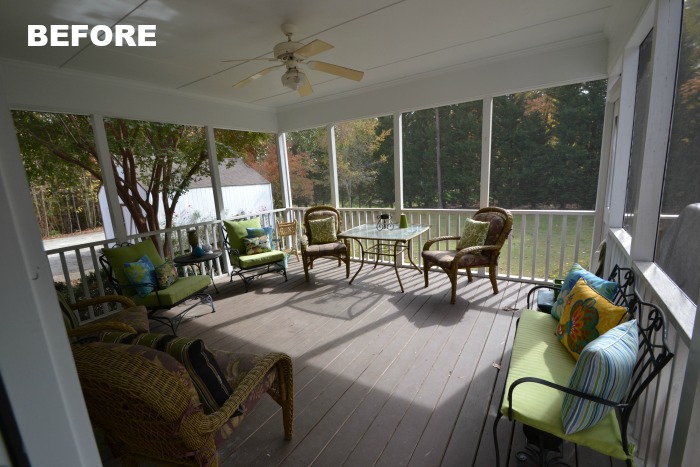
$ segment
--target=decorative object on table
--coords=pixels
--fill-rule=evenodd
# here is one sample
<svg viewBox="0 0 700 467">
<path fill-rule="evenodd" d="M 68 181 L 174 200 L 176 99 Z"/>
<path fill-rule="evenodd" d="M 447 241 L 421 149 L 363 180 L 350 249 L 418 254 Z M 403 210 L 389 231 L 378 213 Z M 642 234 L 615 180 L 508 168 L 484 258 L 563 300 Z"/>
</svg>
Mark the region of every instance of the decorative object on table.
<svg viewBox="0 0 700 467">
<path fill-rule="evenodd" d="M 208 253 L 212 251 L 212 246 L 209 244 L 203 244 L 202 247 L 205 253 Z"/>
<path fill-rule="evenodd" d="M 194 253 L 194 249 L 199 245 L 199 242 L 198 233 L 196 229 L 192 229 L 192 230 L 187 231 L 187 236 L 188 242 L 191 247 L 191 248 Z"/>
<path fill-rule="evenodd" d="M 395 228 L 395 224 L 392 223 L 392 219 L 390 214 L 382 214 L 377 217 L 378 221 L 377 224 L 377 230 L 392 230 Z"/>
<path fill-rule="evenodd" d="M 206 253 L 203 247 L 198 245 L 193 248 L 193 255 L 196 257 L 200 257 L 204 255 Z"/>
<path fill-rule="evenodd" d="M 407 228 L 408 226 L 408 224 L 407 215 L 402 213 L 400 216 L 399 228 Z"/>
</svg>

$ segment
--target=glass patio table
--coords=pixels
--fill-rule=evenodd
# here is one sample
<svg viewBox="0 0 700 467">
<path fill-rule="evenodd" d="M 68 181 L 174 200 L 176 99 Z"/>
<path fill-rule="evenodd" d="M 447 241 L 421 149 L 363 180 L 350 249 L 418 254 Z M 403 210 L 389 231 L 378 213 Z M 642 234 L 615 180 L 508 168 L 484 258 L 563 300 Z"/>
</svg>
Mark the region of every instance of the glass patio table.
<svg viewBox="0 0 700 467">
<path fill-rule="evenodd" d="M 398 268 L 398 256 L 408 250 L 410 253 L 411 242 L 414 238 L 426 232 L 430 229 L 430 225 L 411 225 L 405 228 L 394 227 L 393 229 L 386 229 L 378 230 L 376 224 L 364 224 L 347 230 L 337 235 L 338 238 L 345 239 L 353 239 L 359 244 L 361 252 L 361 264 L 349 283 L 352 284 L 362 268 L 364 264 L 366 255 L 375 254 L 375 261 L 374 268 L 376 268 L 380 256 L 394 258 L 394 266 L 396 275 L 402 292 L 404 291 Z M 408 258 L 410 262 L 419 273 L 422 272 L 419 266 L 415 264 L 409 252 Z M 366 248 L 362 240 L 367 241 L 368 245 Z M 369 246 L 369 241 L 375 242 Z"/>
</svg>

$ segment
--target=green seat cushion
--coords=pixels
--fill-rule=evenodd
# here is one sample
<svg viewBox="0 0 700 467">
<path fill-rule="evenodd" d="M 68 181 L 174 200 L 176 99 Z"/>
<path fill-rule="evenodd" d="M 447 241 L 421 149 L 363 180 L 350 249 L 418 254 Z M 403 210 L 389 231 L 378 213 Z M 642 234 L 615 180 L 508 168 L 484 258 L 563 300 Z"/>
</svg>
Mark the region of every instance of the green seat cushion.
<svg viewBox="0 0 700 467">
<path fill-rule="evenodd" d="M 237 266 L 241 269 L 249 269 L 255 267 L 277 262 L 284 260 L 284 252 L 277 250 L 272 250 L 270 251 L 256 254 L 237 257 L 232 257 L 231 259 L 235 266 Z"/>
<path fill-rule="evenodd" d="M 210 276 L 201 275 L 184 277 L 180 278 L 166 289 L 155 291 L 143 297 L 138 295 L 130 297 L 138 305 L 143 305 L 150 309 L 159 308 L 167 308 L 175 305 L 207 287 L 211 282 Z"/>
<path fill-rule="evenodd" d="M 234 250 L 238 250 L 241 254 L 245 252 L 245 247 L 243 239 L 248 237 L 248 233 L 247 229 L 250 228 L 261 229 L 260 218 L 253 218 L 253 219 L 237 221 L 229 221 L 227 220 L 223 222 L 225 227 L 230 249 Z"/>
<path fill-rule="evenodd" d="M 124 264 L 136 262 L 144 255 L 148 257 L 153 265 L 159 265 L 164 262 L 152 241 L 148 240 L 142 242 L 127 246 L 112 248 L 104 248 L 103 253 L 113 270 L 114 277 L 121 286 L 124 287 L 123 294 L 129 296 L 135 295 L 136 293 L 133 287 L 129 287 L 129 281 L 126 273 L 124 269 Z"/>
<path fill-rule="evenodd" d="M 523 310 L 519 322 L 513 347 L 511 360 L 507 377 L 501 413 L 508 416 L 508 389 L 518 379 L 528 377 L 540 378 L 567 387 L 576 362 L 556 336 L 558 321 L 550 315 L 531 310 Z M 621 435 L 614 411 L 610 412 L 594 427 L 569 435 L 565 435 L 562 420 L 562 405 L 565 393 L 536 383 L 525 383 L 517 386 L 513 393 L 513 419 L 561 438 L 622 460 L 628 459 L 622 447 Z M 633 445 L 629 451 L 633 453 Z"/>
</svg>

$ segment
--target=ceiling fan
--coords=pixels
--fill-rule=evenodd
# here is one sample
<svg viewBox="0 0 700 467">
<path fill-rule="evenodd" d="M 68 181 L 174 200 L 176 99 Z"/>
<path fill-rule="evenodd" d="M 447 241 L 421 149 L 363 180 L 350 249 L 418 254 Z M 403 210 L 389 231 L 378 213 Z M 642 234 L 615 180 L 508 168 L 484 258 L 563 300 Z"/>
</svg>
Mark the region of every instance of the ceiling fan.
<svg viewBox="0 0 700 467">
<path fill-rule="evenodd" d="M 320 61 L 307 61 L 308 58 L 333 48 L 332 45 L 317 39 L 307 44 L 293 41 L 291 37 L 296 31 L 296 25 L 286 23 L 281 26 L 282 31 L 287 37 L 287 41 L 279 43 L 273 47 L 274 58 L 264 58 L 229 60 L 222 62 L 249 61 L 256 60 L 277 62 L 281 60 L 282 64 L 265 68 L 233 85 L 234 88 L 240 88 L 282 66 L 287 68 L 281 79 L 282 83 L 285 87 L 299 92 L 302 97 L 310 95 L 313 91 L 310 82 L 300 65 L 304 64 L 311 69 L 354 80 L 359 81 L 363 78 L 364 72 Z"/>
</svg>

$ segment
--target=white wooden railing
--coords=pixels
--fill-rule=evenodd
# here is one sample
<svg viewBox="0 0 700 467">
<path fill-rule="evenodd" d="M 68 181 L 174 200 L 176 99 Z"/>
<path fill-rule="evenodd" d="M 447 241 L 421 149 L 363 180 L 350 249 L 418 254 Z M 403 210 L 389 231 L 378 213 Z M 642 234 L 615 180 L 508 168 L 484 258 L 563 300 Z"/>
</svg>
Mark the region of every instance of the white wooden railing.
<svg viewBox="0 0 700 467">
<path fill-rule="evenodd" d="M 503 279 L 533 282 L 543 282 L 564 277 L 575 261 L 585 266 L 589 266 L 592 248 L 592 240 L 594 211 L 538 210 L 510 210 L 514 217 L 513 230 L 501 252 L 498 275 Z M 409 224 L 430 224 L 432 229 L 414 241 L 410 250 L 413 260 L 420 264 L 422 245 L 430 238 L 447 235 L 460 235 L 464 219 L 471 217 L 476 210 L 410 210 L 401 211 L 408 216 Z M 394 222 L 399 222 L 393 209 L 379 209 L 341 208 L 342 228 L 345 229 L 367 223 L 376 224 L 378 214 L 387 213 L 394 215 Z M 292 211 L 299 225 L 303 225 L 303 213 L 306 208 L 294 208 Z M 359 251 L 353 249 L 353 259 L 359 259 Z"/>
<path fill-rule="evenodd" d="M 668 331 L 667 342 L 675 356 L 670 363 L 655 380 L 637 404 L 629 432 L 636 441 L 637 449 L 635 455 L 640 460 L 636 465 L 655 466 L 680 465 L 679 459 L 696 458 L 679 451 L 698 450 L 696 436 L 700 428 L 700 420 L 696 417 L 687 417 L 689 423 L 685 426 L 678 426 L 680 415 L 686 412 L 693 415 L 694 395 L 683 397 L 682 392 L 690 356 L 691 341 L 697 308 L 654 263 L 632 261 L 629 254 L 631 239 L 622 229 L 612 229 L 607 236 L 606 273 L 616 264 L 635 270 L 635 289 L 642 300 L 653 303 L 663 311 L 666 318 Z"/>
<path fill-rule="evenodd" d="M 113 238 L 100 241 L 47 250 L 46 254 L 50 264 L 54 281 L 60 287 L 64 287 L 69 299 L 73 303 L 81 299 L 111 293 L 109 284 L 100 267 L 99 259 L 103 248 L 112 247 L 119 242 Z M 127 237 L 125 241 L 132 243 L 146 240 L 154 237 L 159 252 L 162 257 L 172 257 L 188 253 L 190 248 L 187 239 L 187 231 L 194 229 L 198 231 L 200 242 L 210 244 L 216 249 L 220 249 L 223 243 L 221 227 L 223 222 L 217 220 L 179 226 Z M 206 265 L 206 269 L 213 268 L 213 277 L 227 274 L 230 269 L 230 265 L 227 255 L 223 255 L 219 262 L 211 261 Z M 275 215 L 280 215 L 283 210 L 274 210 L 254 214 L 260 217 L 263 226 L 275 226 Z M 84 323 L 95 318 L 94 309 L 90 308 L 81 318 Z M 234 219 L 245 219 L 253 216 L 247 215 L 231 218 Z M 190 273 L 185 269 L 184 274 Z"/>
</svg>

